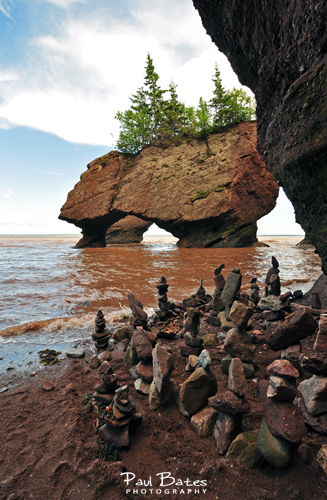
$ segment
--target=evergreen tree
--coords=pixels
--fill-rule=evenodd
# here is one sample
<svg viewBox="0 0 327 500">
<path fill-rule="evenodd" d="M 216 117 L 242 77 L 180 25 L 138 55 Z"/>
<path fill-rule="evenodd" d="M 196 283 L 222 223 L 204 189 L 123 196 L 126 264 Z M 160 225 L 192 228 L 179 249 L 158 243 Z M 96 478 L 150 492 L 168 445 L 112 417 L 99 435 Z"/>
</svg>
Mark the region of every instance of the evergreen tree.
<svg viewBox="0 0 327 500">
<path fill-rule="evenodd" d="M 196 121 L 195 119 L 196 127 L 200 137 L 205 138 L 207 138 L 211 130 L 211 119 L 210 110 L 208 106 L 206 101 L 201 97 L 200 98 L 198 107 L 196 111 Z"/>
<path fill-rule="evenodd" d="M 176 91 L 177 85 L 172 81 L 169 86 L 168 91 L 170 95 L 170 99 L 165 101 L 163 105 L 163 116 L 161 128 L 161 136 L 168 137 L 173 137 L 179 135 L 182 131 L 185 126 L 186 119 L 185 112 L 185 105 L 179 102 L 177 93 Z"/>
<path fill-rule="evenodd" d="M 255 105 L 250 96 L 242 89 L 237 89 L 234 87 L 232 91 L 227 91 L 225 97 L 225 105 L 224 116 L 225 122 L 233 124 L 238 123 L 242 121 L 250 121 L 255 119 Z"/>
<path fill-rule="evenodd" d="M 153 138 L 157 139 L 159 135 L 159 132 L 163 115 L 163 109 L 164 105 L 163 100 L 163 94 L 167 91 L 161 89 L 158 83 L 159 77 L 158 73 L 156 73 L 154 68 L 153 61 L 148 52 L 147 59 L 147 64 L 145 68 L 146 72 L 145 79 L 145 95 L 147 98 L 150 112 L 152 116 L 152 126 Z"/>
<path fill-rule="evenodd" d="M 214 86 L 213 98 L 209 101 L 209 105 L 212 110 L 213 114 L 212 119 L 213 117 L 213 128 L 215 129 L 220 127 L 225 124 L 225 116 L 226 96 L 226 92 L 223 87 L 219 69 L 217 63 L 215 65 L 215 73 L 213 78 Z"/>
</svg>

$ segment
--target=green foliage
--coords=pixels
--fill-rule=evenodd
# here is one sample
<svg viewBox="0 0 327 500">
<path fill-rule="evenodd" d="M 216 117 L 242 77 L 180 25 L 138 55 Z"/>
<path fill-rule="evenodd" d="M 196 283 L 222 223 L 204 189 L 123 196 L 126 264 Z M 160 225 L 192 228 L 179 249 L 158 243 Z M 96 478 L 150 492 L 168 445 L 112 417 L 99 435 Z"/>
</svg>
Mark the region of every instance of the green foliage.
<svg viewBox="0 0 327 500">
<path fill-rule="evenodd" d="M 202 199 L 207 197 L 209 193 L 209 191 L 204 191 L 200 189 L 201 190 L 197 190 L 197 194 L 189 200 L 188 204 L 192 204 L 195 200 Z"/>
<path fill-rule="evenodd" d="M 249 121 L 255 119 L 255 104 L 243 89 L 234 88 L 230 91 L 226 91 L 223 87 L 219 69 L 216 63 L 213 80 L 214 84 L 213 98 L 207 103 L 201 96 L 197 108 L 187 106 L 179 101 L 176 89 L 177 85 L 172 81 L 169 86 L 168 90 L 161 89 L 158 82 L 159 76 L 154 67 L 153 61 L 148 53 L 145 69 L 144 85 L 130 99 L 132 104 L 130 108 L 124 112 L 118 112 L 115 117 L 120 123 L 120 132 L 116 147 L 125 153 L 130 153 L 134 154 L 154 142 L 159 143 L 164 147 L 169 147 L 171 141 L 177 144 L 183 136 L 188 137 L 187 141 L 191 141 L 193 137 L 199 137 L 206 140 L 210 133 L 216 132 L 229 126 L 244 121 Z M 166 93 L 170 94 L 168 98 L 164 99 Z"/>
</svg>

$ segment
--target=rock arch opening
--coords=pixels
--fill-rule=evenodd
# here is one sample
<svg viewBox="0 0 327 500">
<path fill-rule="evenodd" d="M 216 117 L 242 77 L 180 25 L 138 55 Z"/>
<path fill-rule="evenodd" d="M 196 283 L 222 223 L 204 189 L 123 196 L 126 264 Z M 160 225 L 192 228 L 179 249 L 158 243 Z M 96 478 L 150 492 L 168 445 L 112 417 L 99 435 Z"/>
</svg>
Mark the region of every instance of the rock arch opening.
<svg viewBox="0 0 327 500">
<path fill-rule="evenodd" d="M 304 232 L 301 226 L 296 222 L 294 208 L 291 202 L 287 197 L 283 189 L 280 188 L 275 208 L 268 214 L 263 217 L 257 222 L 258 228 L 257 236 L 286 235 L 304 235 Z"/>
</svg>

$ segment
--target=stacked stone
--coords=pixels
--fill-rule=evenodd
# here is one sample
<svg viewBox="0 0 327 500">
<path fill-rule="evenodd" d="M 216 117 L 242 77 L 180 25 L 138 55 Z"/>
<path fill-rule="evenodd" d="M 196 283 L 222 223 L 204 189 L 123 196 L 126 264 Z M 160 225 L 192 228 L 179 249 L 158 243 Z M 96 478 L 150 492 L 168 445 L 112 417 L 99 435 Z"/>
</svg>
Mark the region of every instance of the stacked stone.
<svg viewBox="0 0 327 500">
<path fill-rule="evenodd" d="M 225 306 L 222 300 L 221 296 L 225 286 L 226 282 L 224 277 L 221 273 L 222 269 L 226 266 L 222 264 L 214 270 L 214 278 L 215 288 L 213 296 L 212 305 L 212 315 L 215 316 L 220 312 L 224 310 Z M 213 323 L 216 326 L 220 326 Z"/>
<path fill-rule="evenodd" d="M 276 467 L 281 468 L 287 466 L 290 462 L 295 448 L 306 433 L 305 425 L 299 409 L 292 402 L 297 394 L 297 387 L 296 380 L 299 376 L 298 370 L 287 360 L 275 360 L 267 369 L 270 376 L 266 404 L 264 408 L 264 418 L 260 427 L 257 439 L 257 445 L 258 449 L 267 462 Z"/>
<path fill-rule="evenodd" d="M 153 378 L 152 357 L 153 344 L 150 342 L 150 337 L 155 346 L 155 339 L 152 339 L 149 332 L 147 332 L 138 326 L 133 334 L 131 340 L 127 349 L 124 361 L 125 363 L 133 365 L 131 372 L 136 379 L 134 384 L 137 391 L 142 394 L 149 395 L 149 388 Z"/>
<path fill-rule="evenodd" d="M 164 346 L 157 344 L 152 352 L 153 364 L 153 380 L 150 387 L 149 396 L 149 405 L 151 409 L 156 410 L 174 401 L 176 396 L 175 389 L 175 382 L 170 377 L 173 371 L 173 361 L 171 355 Z"/>
<path fill-rule="evenodd" d="M 276 330 L 269 335 L 268 343 L 271 348 L 276 351 L 289 348 L 289 347 L 299 343 L 299 341 L 315 333 L 316 329 L 316 324 L 311 314 L 305 309 L 301 309 L 291 314 L 290 314 L 282 324 L 278 326 Z"/>
<path fill-rule="evenodd" d="M 108 361 L 104 361 L 98 369 L 101 380 L 101 383 L 95 387 L 96 391 L 93 396 L 95 400 L 99 402 L 104 403 L 110 404 L 114 398 L 115 390 L 119 387 L 117 375 L 115 375 L 112 367 Z"/>
<path fill-rule="evenodd" d="M 112 416 L 104 417 L 105 424 L 99 429 L 99 436 L 102 440 L 107 441 L 112 440 L 117 447 L 122 447 L 126 448 L 129 447 L 130 441 L 130 429 L 141 423 L 142 415 L 140 414 L 135 415 L 135 409 L 136 405 L 134 400 L 128 395 L 128 386 L 125 385 L 117 389 L 113 400 L 112 409 Z"/>
<path fill-rule="evenodd" d="M 187 380 L 179 387 L 177 400 L 179 409 L 183 415 L 190 417 L 194 415 L 207 405 L 208 399 L 217 392 L 217 380 L 215 375 L 211 369 L 211 360 L 209 352 L 207 350 L 203 350 L 198 358 L 197 367 Z"/>
<path fill-rule="evenodd" d="M 281 290 L 280 286 L 279 269 L 279 264 L 277 260 L 273 255 L 271 261 L 272 265 L 268 270 L 266 276 L 265 282 L 266 286 L 265 290 L 266 296 L 271 295 L 273 295 L 279 297 L 280 295 Z"/>
<path fill-rule="evenodd" d="M 185 346 L 181 346 L 180 351 L 183 356 L 188 356 L 192 354 L 197 355 L 202 351 L 203 338 L 199 335 L 200 315 L 198 308 L 188 307 L 187 310 L 187 316 L 184 322 L 184 327 L 185 331 L 184 336 Z"/>
<path fill-rule="evenodd" d="M 130 318 L 130 323 L 133 329 L 134 329 L 139 326 L 147 331 L 148 327 L 148 317 L 147 313 L 143 310 L 143 305 L 140 301 L 135 295 L 130 292 L 129 294 L 128 292 L 128 299 L 132 314 Z"/>
<path fill-rule="evenodd" d="M 227 331 L 232 328 L 237 327 L 230 318 L 229 315 L 232 305 L 235 299 L 239 293 L 242 281 L 242 276 L 239 268 L 235 268 L 228 274 L 224 288 L 221 295 L 221 299 L 222 303 L 220 307 L 224 306 L 224 310 L 221 311 L 218 315 L 221 325 L 223 331 Z"/>
<path fill-rule="evenodd" d="M 228 355 L 228 356 L 222 359 L 221 365 L 223 373 L 228 374 L 231 363 L 233 358 L 240 358 L 246 378 L 251 378 L 253 375 L 255 370 L 253 364 L 255 349 L 250 336 L 246 331 L 242 329 L 248 322 L 253 311 L 252 309 L 240 303 L 236 303 L 234 315 L 234 304 L 231 310 L 233 321 L 238 327 L 230 329 L 227 334 L 224 343 L 224 348 Z"/>
<path fill-rule="evenodd" d="M 301 366 L 314 375 L 311 378 L 300 383 L 299 387 L 301 394 L 299 404 L 302 415 L 306 423 L 317 432 L 327 436 L 327 315 L 321 315 L 320 317 L 318 333 L 314 345 L 314 353 L 308 356 L 300 355 Z"/>
<path fill-rule="evenodd" d="M 219 414 L 214 427 L 213 436 L 215 440 L 217 449 L 219 455 L 224 455 L 237 435 L 242 432 L 242 415 L 250 412 L 250 406 L 245 396 L 247 385 L 241 360 L 238 358 L 233 358 L 231 362 L 229 370 L 228 391 L 210 398 L 208 402 L 210 406 L 220 413 Z"/>
<path fill-rule="evenodd" d="M 158 309 L 155 310 L 155 315 L 154 322 L 160 322 L 164 321 L 171 316 L 170 311 L 170 303 L 167 294 L 169 286 L 165 277 L 163 275 L 158 282 L 156 286 L 158 293 Z"/>
<path fill-rule="evenodd" d="M 252 303 L 256 306 L 259 302 L 260 298 L 259 293 L 259 287 L 257 284 L 257 278 L 255 277 L 250 280 L 251 288 L 250 299 Z"/>
<path fill-rule="evenodd" d="M 95 333 L 92 334 L 92 337 L 95 342 L 95 345 L 97 349 L 104 349 L 108 346 L 108 342 L 110 338 L 110 334 L 108 329 L 106 327 L 106 323 L 103 312 L 99 310 L 96 317 L 95 322 Z"/>
</svg>

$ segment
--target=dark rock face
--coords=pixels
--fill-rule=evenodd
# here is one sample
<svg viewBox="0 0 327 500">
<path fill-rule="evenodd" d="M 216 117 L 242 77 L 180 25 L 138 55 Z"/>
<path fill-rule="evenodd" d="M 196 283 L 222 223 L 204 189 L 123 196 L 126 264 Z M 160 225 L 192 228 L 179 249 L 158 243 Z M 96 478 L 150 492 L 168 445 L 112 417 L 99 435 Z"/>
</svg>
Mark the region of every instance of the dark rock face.
<svg viewBox="0 0 327 500">
<path fill-rule="evenodd" d="M 73 190 L 69 194 L 59 217 L 83 229 L 83 237 L 76 246 L 103 246 L 114 243 L 136 243 L 141 241 L 143 234 L 152 222 L 179 238 L 178 245 L 186 247 L 247 247 L 256 243 L 257 220 L 273 210 L 278 192 L 278 186 L 274 178 L 266 169 L 263 161 L 256 148 L 256 125 L 252 123 L 241 123 L 223 133 L 211 135 L 207 141 L 201 140 L 186 141 L 165 150 L 155 145 L 145 149 L 132 158 L 114 151 L 90 163 Z"/>
<path fill-rule="evenodd" d="M 204 26 L 214 42 L 228 58 L 241 83 L 248 86 L 255 93 L 257 104 L 258 149 L 264 156 L 267 168 L 279 180 L 295 209 L 297 222 L 301 224 L 311 242 L 315 245 L 322 259 L 323 272 L 327 273 L 327 224 L 326 197 L 327 175 L 325 167 L 327 159 L 327 134 L 325 125 L 327 117 L 327 13 L 325 0 L 278 0 L 272 2 L 249 0 L 192 0 L 198 10 Z"/>
</svg>

